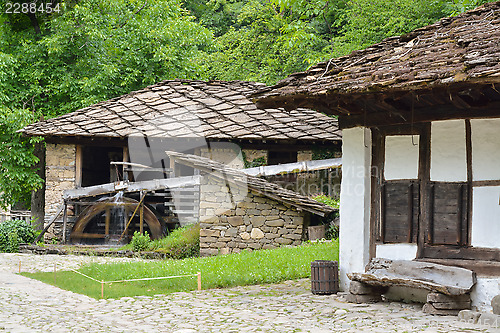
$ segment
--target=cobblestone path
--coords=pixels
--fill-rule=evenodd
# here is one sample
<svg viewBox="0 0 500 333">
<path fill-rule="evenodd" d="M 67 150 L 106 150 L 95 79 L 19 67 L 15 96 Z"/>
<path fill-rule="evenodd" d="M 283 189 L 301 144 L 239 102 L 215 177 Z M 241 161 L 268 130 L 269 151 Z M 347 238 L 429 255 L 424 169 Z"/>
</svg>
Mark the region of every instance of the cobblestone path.
<svg viewBox="0 0 500 333">
<path fill-rule="evenodd" d="M 273 285 L 242 287 L 218 290 L 208 290 L 147 297 L 128 297 L 115 300 L 96 300 L 86 296 L 62 290 L 15 274 L 21 261 L 23 271 L 51 271 L 56 261 L 59 267 L 77 267 L 82 262 L 132 260 L 112 258 L 15 254 L 0 254 L 0 332 L 149 332 L 173 332 L 180 333 L 213 332 L 312 332 L 316 333 L 327 332 L 500 332 L 500 330 L 461 322 L 455 317 L 436 317 L 425 315 L 421 312 L 421 306 L 399 303 L 381 303 L 370 305 L 355 305 L 344 302 L 341 296 L 316 296 L 311 294 L 309 280 L 291 281 Z"/>
</svg>

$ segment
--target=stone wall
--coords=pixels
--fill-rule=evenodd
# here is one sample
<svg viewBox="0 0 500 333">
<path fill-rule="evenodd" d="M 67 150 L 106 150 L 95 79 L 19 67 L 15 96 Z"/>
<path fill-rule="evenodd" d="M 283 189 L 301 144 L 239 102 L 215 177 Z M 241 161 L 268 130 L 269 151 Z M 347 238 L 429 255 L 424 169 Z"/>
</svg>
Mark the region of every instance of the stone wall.
<svg viewBox="0 0 500 333">
<path fill-rule="evenodd" d="M 313 157 L 313 152 L 309 150 L 305 151 L 298 151 L 297 154 L 297 162 L 307 161 L 311 161 Z"/>
<path fill-rule="evenodd" d="M 238 150 L 230 148 L 210 148 L 212 149 L 205 148 L 201 148 L 199 154 L 199 156 L 207 158 L 224 164 L 232 168 L 236 169 L 240 169 L 244 168 L 244 164 L 241 152 L 238 148 Z"/>
<path fill-rule="evenodd" d="M 252 191 L 248 192 L 246 188 L 232 185 L 228 186 L 222 181 L 210 175 L 205 175 L 202 179 L 200 197 L 200 252 L 202 256 L 233 253 L 238 253 L 245 249 L 269 249 L 278 247 L 282 245 L 299 245 L 305 237 L 303 225 L 308 223 L 309 213 L 297 211 L 294 207 L 288 206 Z"/>
<path fill-rule="evenodd" d="M 76 154 L 76 146 L 64 144 L 50 144 L 48 143 L 46 147 L 46 178 L 45 201 L 45 221 L 47 222 L 52 216 L 56 214 L 57 210 L 62 203 L 62 196 L 64 190 L 75 188 L 76 164 L 75 166 Z M 56 237 L 61 238 L 59 222 L 55 227 L 51 227 L 44 238 L 49 239 Z"/>
<path fill-rule="evenodd" d="M 246 158 L 246 161 L 250 163 L 255 160 L 260 158 L 264 158 L 265 162 L 266 165 L 267 163 L 268 155 L 268 151 L 266 150 L 245 149 L 244 149 L 242 150 Z"/>
</svg>

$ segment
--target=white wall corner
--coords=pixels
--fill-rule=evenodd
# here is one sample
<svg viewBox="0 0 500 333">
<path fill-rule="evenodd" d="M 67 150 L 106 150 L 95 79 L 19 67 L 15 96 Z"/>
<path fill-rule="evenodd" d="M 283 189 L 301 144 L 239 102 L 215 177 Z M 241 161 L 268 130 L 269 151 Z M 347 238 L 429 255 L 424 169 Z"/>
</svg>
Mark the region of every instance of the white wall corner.
<svg viewBox="0 0 500 333">
<path fill-rule="evenodd" d="M 372 138 L 370 129 L 357 127 L 343 130 L 343 153 L 342 178 L 340 204 L 340 286 L 340 290 L 348 290 L 349 280 L 345 274 L 352 272 L 363 272 L 369 260 L 370 222 L 371 182 L 370 183 Z"/>
</svg>

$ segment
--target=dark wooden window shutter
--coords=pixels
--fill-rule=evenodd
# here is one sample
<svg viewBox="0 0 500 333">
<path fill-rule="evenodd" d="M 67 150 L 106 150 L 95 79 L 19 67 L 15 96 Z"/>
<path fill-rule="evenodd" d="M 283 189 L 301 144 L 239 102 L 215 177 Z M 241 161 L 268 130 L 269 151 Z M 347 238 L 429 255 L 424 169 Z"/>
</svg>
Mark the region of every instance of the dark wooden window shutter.
<svg viewBox="0 0 500 333">
<path fill-rule="evenodd" d="M 386 182 L 382 187 L 381 199 L 382 210 L 381 208 L 382 218 L 382 241 L 385 243 L 415 243 L 417 239 L 419 212 L 419 184 L 415 181 L 400 181 L 396 182 Z"/>
<path fill-rule="evenodd" d="M 440 245 L 465 245 L 467 242 L 467 209 L 468 185 L 464 183 L 433 183 L 430 188 L 430 222 L 429 229 L 431 244 Z"/>
</svg>

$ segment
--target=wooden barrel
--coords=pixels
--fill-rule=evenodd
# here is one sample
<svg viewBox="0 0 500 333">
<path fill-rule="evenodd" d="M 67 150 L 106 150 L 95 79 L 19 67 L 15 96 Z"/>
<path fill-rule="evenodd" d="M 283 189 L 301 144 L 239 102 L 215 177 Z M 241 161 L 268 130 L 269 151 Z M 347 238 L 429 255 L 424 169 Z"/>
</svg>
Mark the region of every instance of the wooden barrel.
<svg viewBox="0 0 500 333">
<path fill-rule="evenodd" d="M 338 262 L 334 261 L 320 260 L 316 260 L 311 263 L 311 290 L 313 294 L 318 295 L 328 295 L 337 293 L 339 289 L 338 268 Z"/>
</svg>

